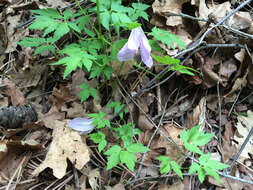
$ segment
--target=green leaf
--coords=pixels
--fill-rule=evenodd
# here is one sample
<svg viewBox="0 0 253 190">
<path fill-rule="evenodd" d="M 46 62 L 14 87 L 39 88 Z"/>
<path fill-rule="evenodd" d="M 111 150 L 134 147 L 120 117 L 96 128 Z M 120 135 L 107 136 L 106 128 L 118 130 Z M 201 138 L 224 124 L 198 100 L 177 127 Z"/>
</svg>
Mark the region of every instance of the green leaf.
<svg viewBox="0 0 253 190">
<path fill-rule="evenodd" d="M 180 62 L 180 60 L 179 59 L 175 59 L 171 57 L 166 55 L 167 56 L 160 56 L 152 55 L 152 56 L 157 62 L 168 65 L 175 64 L 181 63 Z"/>
<path fill-rule="evenodd" d="M 118 113 L 125 105 L 123 103 L 122 106 L 120 102 L 112 102 L 106 106 L 109 108 L 114 108 L 114 114 Z M 123 113 L 127 111 L 127 109 L 124 109 L 123 112 L 121 112 L 119 116 L 120 116 L 121 119 L 123 119 Z"/>
<path fill-rule="evenodd" d="M 161 163 L 160 171 L 162 174 L 170 172 L 171 168 L 170 163 L 170 158 L 166 156 L 160 156 L 156 159 L 162 162 Z"/>
<path fill-rule="evenodd" d="M 46 39 L 44 38 L 36 38 L 26 37 L 21 41 L 17 43 L 20 45 L 26 47 L 37 47 L 46 42 Z"/>
<path fill-rule="evenodd" d="M 106 116 L 106 114 L 104 112 L 100 111 L 98 112 L 100 113 L 97 113 L 87 114 L 87 116 L 92 118 L 93 120 L 92 124 L 93 122 L 94 126 L 95 124 L 97 129 L 102 128 L 106 126 L 111 127 L 110 122 L 110 121 L 105 118 Z"/>
<path fill-rule="evenodd" d="M 175 172 L 175 174 L 176 172 L 178 176 L 182 179 L 183 179 L 183 177 L 182 173 L 181 168 L 178 164 L 177 162 L 173 161 L 171 161 L 171 164 L 172 168 Z"/>
<path fill-rule="evenodd" d="M 62 19 L 62 17 L 59 12 L 55 9 L 51 8 L 46 8 L 48 9 L 44 9 L 32 10 L 33 13 L 44 16 L 44 17 L 48 17 L 56 19 Z"/>
<path fill-rule="evenodd" d="M 85 83 L 82 84 L 78 86 L 78 87 L 82 89 L 82 91 L 77 95 L 81 98 L 81 102 L 83 102 L 89 98 L 91 95 L 95 100 L 97 97 L 97 91 L 96 89 L 89 86 L 89 84 Z"/>
<path fill-rule="evenodd" d="M 189 174 L 193 174 L 197 172 L 200 168 L 200 166 L 195 162 L 193 162 L 189 169 L 188 175 Z"/>
<path fill-rule="evenodd" d="M 76 70 L 79 66 L 79 68 L 82 68 L 83 65 L 89 72 L 90 70 L 94 59 L 96 58 L 93 56 L 88 54 L 84 49 L 85 48 L 80 47 L 80 45 L 76 44 L 70 44 L 62 50 L 58 52 L 62 54 L 67 54 L 68 56 L 61 59 L 57 62 L 51 65 L 62 65 L 60 64 L 66 65 L 66 68 L 64 72 L 64 78 L 66 78 L 71 72 Z"/>
<path fill-rule="evenodd" d="M 130 152 L 136 153 L 143 152 L 148 152 L 146 151 L 150 150 L 141 143 L 135 143 L 137 144 L 132 144 L 129 146 L 125 148 Z"/>
<path fill-rule="evenodd" d="M 103 140 L 98 144 L 98 149 L 100 153 L 106 146 L 107 144 L 107 141 L 105 139 Z"/>
<path fill-rule="evenodd" d="M 197 172 L 198 173 L 198 177 L 201 183 L 203 183 L 206 175 L 204 170 L 200 167 Z"/>
<path fill-rule="evenodd" d="M 101 23 L 109 32 L 109 25 L 111 16 L 109 12 L 107 11 L 106 11 L 100 14 L 101 21 Z"/>
<path fill-rule="evenodd" d="M 113 146 L 104 153 L 104 154 L 109 156 L 108 158 L 107 167 L 106 169 L 108 170 L 116 166 L 119 162 L 120 161 L 120 157 L 121 147 L 117 145 L 115 145 Z"/>
<path fill-rule="evenodd" d="M 180 38 L 173 34 L 165 30 L 163 30 L 159 29 L 155 27 L 151 30 L 153 31 L 150 33 L 156 40 L 160 41 L 165 44 L 167 44 L 173 48 L 174 49 L 176 48 L 174 47 L 172 42 L 174 42 L 178 44 L 181 48 L 186 49 L 186 47 L 184 43 Z"/>
<path fill-rule="evenodd" d="M 59 40 L 59 39 L 70 31 L 70 30 L 67 23 L 60 23 L 58 27 L 56 29 L 54 33 L 54 37 L 52 37 L 56 40 L 55 41 Z"/>
<path fill-rule="evenodd" d="M 199 154 L 203 154 L 199 148 L 193 144 L 189 144 L 188 142 L 184 142 L 184 144 L 185 148 L 191 152 L 198 153 Z"/>
<path fill-rule="evenodd" d="M 73 22 L 69 22 L 67 23 L 70 28 L 79 33 L 81 33 L 81 31 L 77 25 Z"/>
<path fill-rule="evenodd" d="M 63 16 L 65 20 L 70 19 L 68 18 L 73 18 L 74 16 L 70 10 L 68 9 L 67 9 L 63 12 Z"/>
<path fill-rule="evenodd" d="M 90 139 L 95 143 L 97 144 L 100 143 L 104 138 L 105 140 L 105 136 L 104 133 L 103 133 L 100 131 L 99 131 L 96 133 L 89 134 Z"/>
<path fill-rule="evenodd" d="M 134 153 L 126 151 L 121 151 L 120 154 L 120 161 L 122 164 L 126 164 L 126 165 L 130 170 L 131 171 L 133 172 L 134 170 L 135 163 L 137 160 L 136 155 Z"/>
<path fill-rule="evenodd" d="M 105 134 L 100 131 L 96 132 L 98 133 L 93 133 L 89 135 L 90 139 L 95 143 L 98 144 L 98 149 L 100 153 L 106 146 L 107 144 L 107 142 L 105 138 Z"/>
<path fill-rule="evenodd" d="M 220 184 L 221 182 L 219 175 L 213 170 L 209 168 L 204 168 L 205 171 L 207 175 L 209 175 L 213 177 L 214 177 Z"/>
</svg>

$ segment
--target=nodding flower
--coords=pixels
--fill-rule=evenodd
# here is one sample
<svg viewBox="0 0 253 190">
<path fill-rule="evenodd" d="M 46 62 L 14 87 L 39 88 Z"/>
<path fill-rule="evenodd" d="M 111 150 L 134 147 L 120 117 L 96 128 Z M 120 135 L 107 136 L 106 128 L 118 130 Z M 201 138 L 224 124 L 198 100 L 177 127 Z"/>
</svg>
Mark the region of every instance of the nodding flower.
<svg viewBox="0 0 253 190">
<path fill-rule="evenodd" d="M 69 127 L 75 130 L 80 132 L 79 134 L 81 135 L 90 133 L 94 129 L 95 125 L 92 124 L 93 120 L 92 119 L 84 118 L 75 118 L 73 119 L 68 121 L 68 123 Z"/>
<path fill-rule="evenodd" d="M 151 50 L 148 40 L 141 27 L 137 27 L 132 30 L 127 42 L 119 52 L 117 56 L 118 56 L 119 61 L 124 61 L 133 60 L 134 58 L 134 56 L 137 52 L 140 47 L 140 50 L 141 58 L 143 62 L 147 67 L 151 68 L 153 64 L 153 60 L 150 54 Z"/>
</svg>

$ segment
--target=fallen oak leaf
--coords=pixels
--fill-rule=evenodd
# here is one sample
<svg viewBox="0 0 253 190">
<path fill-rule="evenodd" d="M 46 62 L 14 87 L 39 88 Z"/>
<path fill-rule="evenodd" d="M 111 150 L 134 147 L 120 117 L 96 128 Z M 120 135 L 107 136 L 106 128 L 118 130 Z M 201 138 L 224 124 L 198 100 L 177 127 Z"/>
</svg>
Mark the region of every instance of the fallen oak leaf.
<svg viewBox="0 0 253 190">
<path fill-rule="evenodd" d="M 88 148 L 83 138 L 83 136 L 81 137 L 78 132 L 73 130 L 68 127 L 66 119 L 65 121 L 55 121 L 55 127 L 53 131 L 53 139 L 48 152 L 44 161 L 40 165 L 39 167 L 34 170 L 33 175 L 37 175 L 41 172 L 48 167 L 53 169 L 53 175 L 59 179 L 63 177 L 66 173 L 67 165 L 67 157 L 71 161 L 78 170 L 81 170 L 85 164 L 89 161 L 90 158 Z"/>
</svg>

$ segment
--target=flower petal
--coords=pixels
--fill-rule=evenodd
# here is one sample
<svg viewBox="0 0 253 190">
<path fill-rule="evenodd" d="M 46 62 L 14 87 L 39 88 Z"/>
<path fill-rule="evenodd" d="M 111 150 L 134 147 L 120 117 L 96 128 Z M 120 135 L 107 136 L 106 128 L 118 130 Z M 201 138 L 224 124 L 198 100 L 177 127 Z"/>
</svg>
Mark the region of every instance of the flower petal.
<svg viewBox="0 0 253 190">
<path fill-rule="evenodd" d="M 139 39 L 140 33 L 142 29 L 139 26 L 138 28 L 134 28 L 131 32 L 127 42 L 120 51 L 119 50 L 118 57 L 119 61 L 125 61 L 132 60 L 134 59 L 134 55 L 136 54 L 138 50 L 140 45 L 140 41 Z"/>
<path fill-rule="evenodd" d="M 147 67 L 151 68 L 153 64 L 153 60 L 150 54 L 151 50 L 151 48 L 149 44 L 148 40 L 144 33 L 144 31 L 142 35 L 141 33 L 140 49 L 141 56 L 142 60 Z"/>
<path fill-rule="evenodd" d="M 134 56 L 138 49 L 137 50 L 131 49 L 129 49 L 128 45 L 128 41 L 119 52 L 117 55 L 119 60 L 120 61 L 124 61 L 133 60 L 134 58 Z"/>
<path fill-rule="evenodd" d="M 68 123 L 69 127 L 71 127 L 73 129 L 81 132 L 81 134 L 85 134 L 89 133 L 94 129 L 95 125 L 92 124 L 93 120 L 92 119 L 82 118 L 74 118 L 76 119 L 69 120 Z"/>
</svg>

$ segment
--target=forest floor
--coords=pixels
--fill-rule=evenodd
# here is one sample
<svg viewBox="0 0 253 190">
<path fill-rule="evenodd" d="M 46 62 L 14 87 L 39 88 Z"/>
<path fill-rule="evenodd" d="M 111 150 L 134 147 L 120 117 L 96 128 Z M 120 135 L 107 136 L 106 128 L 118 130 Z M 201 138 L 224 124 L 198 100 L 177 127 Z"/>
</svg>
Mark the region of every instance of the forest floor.
<svg viewBox="0 0 253 190">
<path fill-rule="evenodd" d="M 41 30 L 27 28 L 38 19 L 34 10 L 50 8 L 58 9 L 61 14 L 67 10 L 75 14 L 81 9 L 96 8 L 96 1 L 80 1 L 80 7 L 76 5 L 77 1 L 61 0 L 26 1 L 22 0 L 0 0 L 0 124 L 1 128 L 0 153 L 0 189 L 13 190 L 68 190 L 109 189 L 113 190 L 128 189 L 188 190 L 193 189 L 239 190 L 253 190 L 253 103 L 253 21 L 253 3 L 243 4 L 247 1 L 201 0 L 126 1 L 122 0 L 122 5 L 128 7 L 134 3 L 140 2 L 148 6 L 145 10 L 147 17 L 143 15 L 138 20 L 148 39 L 155 38 L 151 31 L 154 27 L 168 31 L 181 39 L 186 48 L 178 43 L 167 44 L 162 42 L 158 44 L 163 53 L 152 49 L 153 57 L 163 54 L 180 60 L 180 64 L 165 65 L 155 59 L 152 67 L 148 68 L 143 64 L 135 64 L 129 60 L 120 64 L 117 60 L 106 62 L 108 70 L 103 70 L 104 74 L 88 71 L 81 66 L 77 66 L 68 72 L 67 67 L 52 64 L 58 61 L 60 56 L 48 51 L 36 53 L 35 47 L 29 47 L 19 42 L 26 37 L 40 37 L 50 36 L 53 30 L 44 36 Z M 180 135 L 184 131 L 198 125 L 208 134 L 215 134 L 205 146 L 199 146 L 202 152 L 210 155 L 211 159 L 229 165 L 230 170 L 219 170 L 220 183 L 203 170 L 189 175 L 189 166 L 200 156 L 183 147 L 184 143 Z M 87 134 L 82 135 L 68 126 L 71 119 L 83 118 L 96 113 L 103 114 L 97 122 L 105 121 L 104 127 L 94 129 L 103 133 L 105 147 L 93 140 L 88 129 L 80 130 Z M 105 151 L 110 147 L 120 147 L 125 153 L 129 150 L 122 136 L 130 134 L 132 140 L 147 147 L 149 151 L 137 151 L 136 157 L 121 159 L 121 163 L 111 169 L 107 169 L 109 162 L 108 155 L 116 156 Z M 105 27 L 105 14 L 101 14 L 102 27 L 97 30 L 113 42 L 124 38 L 126 42 L 130 32 L 121 30 L 118 36 L 115 25 Z M 69 44 L 78 41 L 75 35 L 80 30 L 73 27 L 58 38 L 53 48 L 60 49 Z M 166 156 L 180 165 L 182 178 L 179 171 L 173 170 L 163 173 L 161 163 L 156 159 L 160 156 Z M 97 14 L 92 13 L 89 20 L 98 28 Z M 113 48 L 107 46 L 106 55 L 112 55 Z M 95 95 L 87 86 L 81 84 L 88 84 L 90 89 L 96 89 Z M 130 159 L 136 159 L 131 167 Z M 111 109 L 106 105 L 113 102 Z M 73 60 L 82 54 L 71 57 Z M 189 156 L 184 155 L 181 150 L 185 151 Z M 121 109 L 124 103 L 127 109 Z M 201 175 L 205 175 L 201 184 Z M 75 22 L 74 18 L 69 20 Z M 118 131 L 121 136 L 117 136 Z"/>
</svg>

